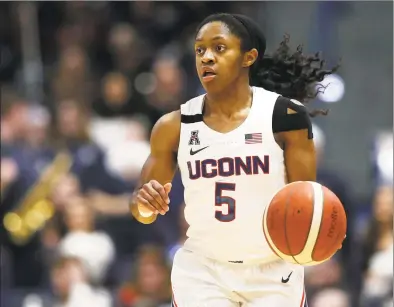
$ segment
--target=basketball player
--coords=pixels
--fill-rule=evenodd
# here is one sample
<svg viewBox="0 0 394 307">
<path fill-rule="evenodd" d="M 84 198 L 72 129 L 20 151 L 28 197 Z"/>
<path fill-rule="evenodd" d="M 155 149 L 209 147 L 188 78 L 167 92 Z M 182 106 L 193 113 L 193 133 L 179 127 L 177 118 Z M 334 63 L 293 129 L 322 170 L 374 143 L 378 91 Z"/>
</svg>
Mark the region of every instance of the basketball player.
<svg viewBox="0 0 394 307">
<path fill-rule="evenodd" d="M 240 15 L 216 14 L 208 17 L 198 27 L 195 41 L 196 71 L 207 94 L 192 99 L 181 106 L 180 110 L 165 115 L 156 123 L 151 136 L 151 153 L 142 170 L 140 187 L 134 192 L 130 207 L 134 217 L 142 223 L 148 224 L 154 222 L 158 214 L 163 215 L 169 210 L 171 183 L 177 164 L 180 170 L 185 190 L 185 217 L 190 226 L 187 233 L 188 239 L 175 256 L 172 271 L 173 307 L 229 307 L 234 306 L 257 307 L 299 307 L 305 304 L 303 267 L 283 262 L 268 247 L 262 229 L 263 211 L 277 190 L 289 183 L 296 181 L 314 181 L 316 177 L 316 166 L 310 119 L 307 110 L 300 102 L 312 96 L 307 86 L 321 80 L 333 70 L 322 70 L 322 60 L 317 56 L 305 57 L 300 49 L 290 55 L 287 36 L 272 57 L 264 57 L 266 42 L 263 34 L 257 25 L 247 17 Z M 311 65 L 317 63 L 318 67 L 314 70 Z"/>
</svg>

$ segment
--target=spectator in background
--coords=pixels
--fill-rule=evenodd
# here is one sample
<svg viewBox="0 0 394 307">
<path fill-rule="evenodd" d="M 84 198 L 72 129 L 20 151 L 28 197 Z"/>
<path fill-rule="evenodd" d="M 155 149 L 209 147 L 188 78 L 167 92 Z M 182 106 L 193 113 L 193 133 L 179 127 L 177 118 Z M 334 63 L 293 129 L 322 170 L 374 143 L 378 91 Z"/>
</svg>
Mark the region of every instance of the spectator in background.
<svg viewBox="0 0 394 307">
<path fill-rule="evenodd" d="M 29 106 L 27 119 L 26 123 L 27 129 L 24 139 L 26 147 L 30 150 L 38 150 L 42 148 L 46 148 L 48 145 L 48 138 L 49 128 L 51 117 L 48 110 L 44 106 L 37 104 Z"/>
<path fill-rule="evenodd" d="M 28 117 L 28 102 L 21 97 L 17 96 L 11 89 L 3 86 L 1 88 L 1 122 L 0 120 L 1 128 L 0 130 L 1 134 L 1 143 L 2 147 L 7 146 L 15 145 L 22 141 L 26 132 L 26 125 Z"/>
<path fill-rule="evenodd" d="M 68 100 L 59 103 L 56 114 L 56 133 L 53 137 L 54 148 L 58 150 L 67 150 L 73 155 L 73 162 L 72 171 L 79 179 L 81 183 L 81 188 L 84 193 L 90 190 L 96 190 L 111 194 L 124 194 L 129 188 L 125 182 L 119 177 L 109 173 L 105 165 L 104 153 L 101 149 L 95 142 L 91 140 L 89 130 L 89 114 L 76 100 Z"/>
<path fill-rule="evenodd" d="M 54 141 L 54 145 L 58 145 L 59 149 L 63 149 L 59 146 L 76 146 L 88 144 L 90 140 L 89 139 L 88 125 L 89 121 L 89 112 L 87 107 L 82 105 L 76 99 L 68 99 L 66 100 L 62 100 L 57 104 L 55 112 L 55 122 L 54 133 L 56 133 Z"/>
<path fill-rule="evenodd" d="M 112 64 L 113 68 L 130 77 L 135 77 L 137 73 L 141 71 L 141 67 L 146 59 L 150 56 L 151 50 L 147 49 L 142 52 L 140 51 L 143 43 L 133 26 L 128 23 L 120 23 L 113 26 L 109 32 L 108 41 L 108 45 L 112 60 Z"/>
<path fill-rule="evenodd" d="M 8 212 L 17 209 L 30 187 L 38 180 L 38 175 L 31 163 L 22 150 L 23 144 L 27 130 L 29 103 L 24 99 L 14 93 L 12 89 L 2 86 L 1 97 L 1 177 L 0 232 L 0 241 L 5 252 L 9 256 L 2 260 L 9 261 L 6 264 L 10 271 L 9 277 L 13 279 L 7 281 L 8 285 L 30 287 L 39 284 L 41 280 L 43 264 L 38 253 L 40 244 L 38 236 L 34 236 L 25 246 L 18 246 L 10 239 L 4 226 L 3 219 Z"/>
<path fill-rule="evenodd" d="M 112 300 L 106 289 L 96 289 L 90 285 L 85 269 L 78 259 L 70 257 L 63 257 L 58 259 L 52 269 L 51 276 L 52 286 L 55 297 L 55 304 L 51 306 L 60 307 L 83 307 L 87 306 L 102 307 L 112 307 Z"/>
<path fill-rule="evenodd" d="M 315 124 L 312 125 L 316 152 L 316 156 L 318 168 L 317 173 L 317 182 L 325 186 L 335 193 L 344 206 L 347 216 L 347 236 L 343 244 L 342 250 L 337 254 L 346 271 L 344 275 L 347 276 L 352 276 L 355 269 L 352 260 L 353 229 L 353 220 L 355 216 L 354 211 L 353 202 L 346 183 L 341 179 L 340 174 L 335 173 L 330 170 L 323 167 L 323 163 L 326 140 L 326 137 L 323 130 Z"/>
<path fill-rule="evenodd" d="M 177 59 L 167 54 L 156 59 L 153 66 L 154 81 L 151 92 L 148 95 L 148 103 L 159 110 L 164 113 L 177 109 L 180 105 L 186 101 L 185 93 L 182 91 L 186 87 L 187 79 L 185 74 L 181 69 Z"/>
<path fill-rule="evenodd" d="M 77 177 L 69 173 L 59 178 L 50 192 L 47 200 L 51 202 L 55 209 L 54 215 L 47 222 L 44 226 L 41 232 L 41 238 L 44 262 L 47 266 L 47 270 L 58 256 L 58 244 L 68 231 L 65 222 L 65 210 L 70 200 L 75 199 L 81 196 L 80 182 Z"/>
<path fill-rule="evenodd" d="M 351 307 L 350 300 L 349 296 L 342 289 L 336 288 L 327 288 L 318 293 L 310 302 L 310 307 Z"/>
<path fill-rule="evenodd" d="M 109 169 L 116 174 L 120 176 L 133 186 L 136 185 L 143 165 L 150 153 L 150 146 L 148 136 L 150 122 L 145 121 L 145 117 L 138 117 L 136 116 L 125 120 L 123 122 L 119 122 L 118 129 L 119 134 L 123 135 L 123 137 L 117 141 L 113 140 L 112 142 L 108 141 L 106 147 L 106 162 Z"/>
<path fill-rule="evenodd" d="M 323 290 L 329 288 L 337 288 L 346 289 L 346 285 L 344 285 L 343 280 L 343 269 L 339 261 L 335 257 L 321 264 L 315 266 L 309 267 L 305 267 L 305 286 L 307 297 L 311 300 Z"/>
<path fill-rule="evenodd" d="M 68 173 L 58 179 L 51 191 L 50 198 L 54 205 L 57 211 L 63 214 L 65 210 L 71 199 L 73 199 L 83 194 L 82 193 L 80 183 L 77 177 L 70 173 Z"/>
<path fill-rule="evenodd" d="M 1 160 L 1 173 L 0 180 L 1 192 L 1 196 L 5 194 L 9 186 L 15 181 L 18 176 L 19 169 L 15 161 L 10 157 L 2 157 Z"/>
<path fill-rule="evenodd" d="M 169 246 L 168 251 L 168 259 L 171 264 L 172 264 L 175 254 L 180 247 L 182 247 L 185 242 L 187 238 L 186 234 L 189 226 L 186 221 L 184 211 L 185 213 L 185 203 L 182 203 L 178 209 L 180 213 L 179 214 L 179 218 L 178 222 L 179 226 L 179 237 L 178 241 L 174 244 Z"/>
<path fill-rule="evenodd" d="M 393 269 L 393 208 L 394 204 L 393 199 L 393 188 L 390 186 L 382 186 L 377 189 L 373 205 L 373 215 L 364 244 L 362 255 L 364 256 L 363 267 L 365 278 L 362 295 L 366 302 L 365 306 L 381 307 L 392 295 Z"/>
<path fill-rule="evenodd" d="M 37 174 L 41 174 L 49 164 L 50 165 L 53 159 L 53 151 L 50 145 L 49 134 L 50 126 L 52 118 L 48 110 L 41 105 L 35 104 L 29 107 L 28 117 L 26 125 L 27 125 L 27 129 L 24 140 L 23 149 L 24 156 L 34 169 Z"/>
<path fill-rule="evenodd" d="M 147 304 L 147 306 L 160 306 L 171 303 L 170 269 L 167 264 L 164 250 L 156 246 L 151 246 L 147 245 L 141 247 L 137 254 L 136 260 L 130 283 L 125 284 L 119 291 L 119 299 L 122 307 L 137 307 L 141 304 Z"/>
<path fill-rule="evenodd" d="M 125 114 L 125 109 L 124 107 L 129 105 L 129 101 L 131 97 L 131 87 L 130 80 L 123 74 L 119 72 L 108 72 L 102 80 L 102 94 L 105 106 L 111 109 L 116 113 Z"/>
<path fill-rule="evenodd" d="M 147 104 L 145 94 L 138 84 L 138 76 L 140 78 L 150 70 L 151 62 L 151 54 L 153 51 L 148 44 L 147 46 L 131 25 L 127 23 L 120 23 L 113 26 L 110 30 L 108 40 L 108 46 L 110 58 L 112 63 L 101 80 L 102 88 L 101 96 L 95 98 L 93 105 L 93 109 L 94 113 L 102 117 L 128 116 L 140 113 L 146 114 L 152 122 L 156 122 L 160 117 L 162 113 Z M 145 52 L 139 52 L 142 48 Z"/>
<path fill-rule="evenodd" d="M 69 199 L 64 211 L 65 224 L 67 229 L 67 233 L 63 239 L 59 242 L 59 251 L 62 256 L 69 256 L 76 257 L 82 261 L 86 268 L 89 279 L 96 284 L 101 284 L 104 280 L 109 267 L 115 257 L 115 252 L 114 245 L 111 239 L 106 233 L 95 230 L 94 221 L 94 214 L 84 198 L 79 196 Z"/>
<path fill-rule="evenodd" d="M 351 202 L 350 197 L 347 186 L 344 181 L 340 178 L 340 174 L 336 174 L 329 170 L 323 167 L 323 162 L 325 157 L 325 153 L 326 137 L 324 131 L 320 127 L 315 124 L 312 125 L 313 131 L 315 148 L 318 167 L 318 171 L 317 178 L 318 182 L 326 186 L 335 193 L 344 205 L 348 213 L 351 206 Z"/>
<path fill-rule="evenodd" d="M 102 77 L 101 95 L 98 100 L 95 100 L 92 107 L 95 114 L 106 118 L 123 118 L 139 114 L 146 114 L 150 120 L 157 120 L 161 113 L 157 111 L 152 107 L 146 104 L 146 100 L 139 86 L 138 80 L 139 76 L 144 75 L 144 73 L 138 75 L 136 79 L 118 71 L 111 71 Z"/>
<path fill-rule="evenodd" d="M 56 37 L 59 50 L 66 49 L 67 47 L 76 45 L 88 50 L 94 46 L 96 35 L 100 35 L 102 33 L 97 33 L 97 23 L 101 20 L 105 19 L 105 15 L 99 13 L 105 12 L 105 5 L 101 6 L 102 11 L 96 9 L 100 7 L 100 3 L 84 2 L 63 2 L 60 9 L 62 13 L 60 17 L 62 22 L 58 30 L 57 37 Z"/>
<path fill-rule="evenodd" d="M 115 71 L 113 71 L 108 73 L 102 78 L 101 83 L 101 95 L 98 99 L 94 101 L 93 106 L 92 106 L 95 113 L 101 116 L 111 117 L 116 116 L 123 116 L 129 114 L 133 112 L 133 105 L 131 101 L 133 93 L 132 89 L 132 85 L 130 81 L 127 76 L 122 73 Z"/>
<path fill-rule="evenodd" d="M 89 66 L 88 58 L 85 50 L 78 46 L 71 46 L 62 50 L 59 59 L 59 63 L 55 69 L 51 84 L 52 92 L 52 98 L 54 101 L 75 100 L 82 104 L 90 104 L 94 93 L 92 92 L 93 81 Z"/>
<path fill-rule="evenodd" d="M 148 35 L 149 39 L 155 41 L 154 38 L 153 33 L 155 33 L 154 29 L 155 27 L 154 23 L 155 15 L 155 9 L 156 3 L 148 1 L 135 1 L 127 3 L 127 9 L 134 24 L 138 30 L 144 37 Z"/>
</svg>

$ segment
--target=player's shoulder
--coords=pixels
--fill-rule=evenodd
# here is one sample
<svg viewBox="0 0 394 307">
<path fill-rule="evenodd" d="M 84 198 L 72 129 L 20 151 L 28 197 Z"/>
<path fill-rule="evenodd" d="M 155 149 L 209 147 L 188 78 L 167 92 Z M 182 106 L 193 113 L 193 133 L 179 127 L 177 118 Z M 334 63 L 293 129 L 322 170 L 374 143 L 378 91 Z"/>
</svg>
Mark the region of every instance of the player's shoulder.
<svg viewBox="0 0 394 307">
<path fill-rule="evenodd" d="M 175 111 L 171 112 L 164 115 L 156 122 L 152 130 L 150 140 L 151 148 L 161 148 L 161 150 L 169 150 L 173 151 L 177 147 L 180 134 L 181 116 L 180 109 Z"/>
<path fill-rule="evenodd" d="M 271 104 L 275 104 L 276 101 L 280 95 L 278 93 L 271 91 L 265 89 L 261 87 L 258 87 L 254 86 L 253 89 L 253 93 L 255 97 L 254 99 L 258 99 L 259 100 L 264 101 L 264 105 Z"/>
<path fill-rule="evenodd" d="M 307 110 L 303 103 L 295 99 L 287 98 L 283 96 L 279 95 L 276 100 L 275 103 L 273 116 L 286 115 L 298 113 L 307 114 Z"/>
<path fill-rule="evenodd" d="M 276 108 L 286 108 L 288 107 L 297 109 L 301 108 L 305 109 L 303 103 L 295 99 L 293 99 L 287 98 L 273 91 L 270 91 L 260 87 L 253 87 L 254 91 L 254 93 L 258 95 L 258 97 L 265 98 L 264 100 L 265 104 L 267 100 L 274 104 Z"/>
<path fill-rule="evenodd" d="M 155 127 L 163 129 L 168 129 L 173 128 L 179 126 L 181 119 L 181 112 L 178 108 L 178 110 L 170 112 L 165 114 L 156 122 Z"/>
<path fill-rule="evenodd" d="M 311 121 L 307 110 L 303 103 L 297 100 L 279 96 L 276 101 L 275 104 L 272 117 L 272 129 L 274 133 L 288 132 L 306 129 L 308 130 L 308 138 L 313 138 L 312 130 L 311 125 Z"/>
<path fill-rule="evenodd" d="M 167 113 L 162 116 L 155 124 L 152 130 L 152 135 L 158 135 L 171 138 L 171 136 L 175 136 L 173 137 L 179 136 L 180 132 L 181 114 L 180 110 L 178 108 L 178 110 Z"/>
</svg>

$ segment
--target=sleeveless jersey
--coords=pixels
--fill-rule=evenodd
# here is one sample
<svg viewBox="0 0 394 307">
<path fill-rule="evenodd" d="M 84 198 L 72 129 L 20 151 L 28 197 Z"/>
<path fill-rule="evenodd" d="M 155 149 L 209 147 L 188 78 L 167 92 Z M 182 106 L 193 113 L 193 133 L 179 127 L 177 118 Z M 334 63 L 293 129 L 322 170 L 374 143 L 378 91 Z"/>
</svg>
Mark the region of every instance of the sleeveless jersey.
<svg viewBox="0 0 394 307">
<path fill-rule="evenodd" d="M 278 259 L 270 249 L 263 234 L 262 223 L 264 210 L 276 192 L 286 184 L 285 170 L 283 152 L 276 142 L 272 130 L 272 117 L 275 104 L 279 95 L 261 88 L 253 87 L 253 98 L 249 115 L 239 127 L 227 133 L 220 133 L 210 128 L 204 123 L 202 114 L 204 94 L 192 99 L 181 106 L 181 128 L 178 152 L 178 163 L 184 187 L 185 217 L 189 227 L 184 248 L 204 256 L 222 261 L 241 263 L 250 261 L 267 262 Z"/>
</svg>

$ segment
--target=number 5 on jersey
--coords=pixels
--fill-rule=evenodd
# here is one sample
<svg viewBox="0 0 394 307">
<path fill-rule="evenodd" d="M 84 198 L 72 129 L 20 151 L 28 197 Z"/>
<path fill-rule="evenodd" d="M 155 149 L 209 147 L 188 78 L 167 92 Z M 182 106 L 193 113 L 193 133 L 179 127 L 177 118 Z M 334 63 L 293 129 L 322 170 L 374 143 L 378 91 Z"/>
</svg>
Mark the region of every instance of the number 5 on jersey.
<svg viewBox="0 0 394 307">
<path fill-rule="evenodd" d="M 218 182 L 216 183 L 215 192 L 215 206 L 223 208 L 224 205 L 227 205 L 228 209 L 228 210 L 227 214 L 225 214 L 220 210 L 217 209 L 215 212 L 215 218 L 221 222 L 230 222 L 234 220 L 236 215 L 236 200 L 231 197 L 223 195 L 223 191 L 235 191 L 235 184 L 233 183 L 226 183 Z"/>
</svg>

